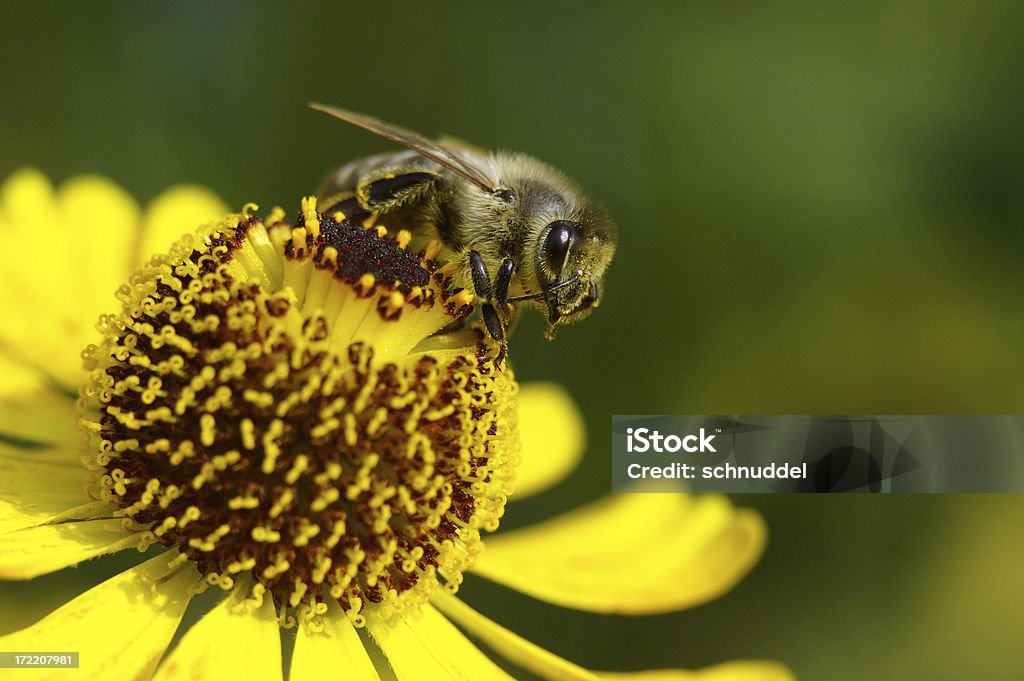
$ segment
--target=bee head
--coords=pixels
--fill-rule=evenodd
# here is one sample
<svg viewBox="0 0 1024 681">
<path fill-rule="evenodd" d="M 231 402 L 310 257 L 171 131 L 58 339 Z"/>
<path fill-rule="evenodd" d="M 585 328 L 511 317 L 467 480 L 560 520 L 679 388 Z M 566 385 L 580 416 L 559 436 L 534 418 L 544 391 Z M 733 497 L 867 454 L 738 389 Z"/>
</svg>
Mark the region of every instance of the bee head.
<svg viewBox="0 0 1024 681">
<path fill-rule="evenodd" d="M 591 204 L 576 185 L 555 169 L 529 156 L 499 153 L 489 157 L 486 171 L 491 180 L 490 188 L 482 189 L 465 182 L 458 187 L 455 202 L 463 225 L 485 226 L 480 230 L 464 228 L 464 232 L 489 236 L 468 244 L 482 252 L 491 244 L 499 247 L 492 260 L 500 263 L 502 258 L 511 257 L 515 260 L 523 294 L 510 298 L 509 302 L 533 301 L 545 312 L 550 326 L 549 338 L 558 324 L 582 319 L 597 305 L 601 296 L 604 275 L 616 248 L 616 229 L 604 212 Z"/>
<path fill-rule="evenodd" d="M 487 200 L 502 204 L 505 232 L 522 248 L 517 259 L 524 294 L 517 299 L 535 301 L 544 311 L 550 324 L 549 338 L 558 324 L 582 319 L 597 305 L 601 296 L 604 275 L 616 248 L 616 230 L 609 218 L 585 198 L 578 186 L 552 167 L 525 155 L 499 155 L 493 157 L 490 172 L 497 181 Z"/>
<path fill-rule="evenodd" d="M 546 225 L 538 241 L 536 256 L 536 271 L 546 307 L 549 326 L 548 336 L 553 336 L 557 324 L 582 319 L 599 303 L 603 287 L 603 278 L 616 246 L 615 232 L 611 223 L 601 212 L 584 209 L 576 218 L 555 220 Z"/>
</svg>

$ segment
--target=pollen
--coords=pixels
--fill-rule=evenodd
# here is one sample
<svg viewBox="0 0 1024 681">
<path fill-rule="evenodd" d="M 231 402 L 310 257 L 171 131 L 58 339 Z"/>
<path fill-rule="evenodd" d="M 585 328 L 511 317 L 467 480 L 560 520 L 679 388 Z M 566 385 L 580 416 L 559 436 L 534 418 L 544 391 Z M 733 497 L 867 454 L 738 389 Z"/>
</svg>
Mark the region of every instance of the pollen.
<svg viewBox="0 0 1024 681">
<path fill-rule="evenodd" d="M 517 387 L 510 370 L 494 365 L 498 349 L 484 331 L 466 324 L 473 296 L 454 287 L 430 248 L 411 253 L 407 233 L 389 234 L 385 226 L 368 230 L 316 212 L 315 199 L 305 199 L 294 225 L 276 209 L 266 223 L 246 212 L 186 237 L 135 273 L 116 293 L 123 310 L 99 319 L 102 341 L 82 353 L 90 376 L 79 401 L 90 495 L 111 504 L 137 536 L 140 550 L 155 542 L 178 549 L 204 574 L 206 584 L 229 588 L 243 574 L 251 577 L 253 597 L 272 596 L 284 627 L 319 618 L 333 600 L 360 626 L 371 616 L 386 619 L 413 611 L 439 587 L 454 591 L 481 548 L 481 532 L 496 529 L 511 489 L 518 450 L 514 398 Z"/>
</svg>

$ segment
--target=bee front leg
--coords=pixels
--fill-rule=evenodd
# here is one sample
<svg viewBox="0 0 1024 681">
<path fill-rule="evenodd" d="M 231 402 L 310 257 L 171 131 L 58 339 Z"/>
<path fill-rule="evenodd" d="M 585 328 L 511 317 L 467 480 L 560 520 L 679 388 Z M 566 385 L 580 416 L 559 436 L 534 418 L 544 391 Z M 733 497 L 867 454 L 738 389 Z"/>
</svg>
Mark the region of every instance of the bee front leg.
<svg viewBox="0 0 1024 681">
<path fill-rule="evenodd" d="M 469 252 L 470 267 L 475 293 L 482 300 L 481 313 L 485 326 L 493 339 L 500 344 L 500 350 L 494 364 L 500 366 L 507 352 L 507 338 L 506 329 L 508 325 L 507 313 L 509 306 L 507 302 L 508 292 L 514 267 L 513 261 L 509 259 L 504 260 L 492 285 L 486 264 L 480 254 L 475 250 Z"/>
<path fill-rule="evenodd" d="M 485 262 L 479 252 L 473 250 L 469 252 L 470 269 L 476 295 L 485 301 L 490 301 L 491 297 L 491 289 L 490 276 Z"/>
<path fill-rule="evenodd" d="M 507 305 L 508 297 L 508 293 L 514 268 L 514 262 L 510 259 L 506 258 L 500 267 L 494 281 L 494 299 L 497 304 L 503 308 Z"/>
<path fill-rule="evenodd" d="M 496 309 L 490 302 L 484 302 L 481 307 L 481 313 L 487 329 L 494 340 L 502 344 L 506 341 L 504 330 L 505 326 Z"/>
</svg>

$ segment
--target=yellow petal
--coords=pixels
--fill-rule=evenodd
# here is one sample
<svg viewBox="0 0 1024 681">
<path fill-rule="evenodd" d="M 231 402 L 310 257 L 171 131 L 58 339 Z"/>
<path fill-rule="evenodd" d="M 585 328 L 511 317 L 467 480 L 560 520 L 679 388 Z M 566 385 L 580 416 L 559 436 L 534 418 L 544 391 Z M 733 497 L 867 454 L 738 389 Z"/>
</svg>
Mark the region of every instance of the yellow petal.
<svg viewBox="0 0 1024 681">
<path fill-rule="evenodd" d="M 115 303 L 113 293 L 126 279 L 132 265 L 131 254 L 140 236 L 141 212 L 135 199 L 123 189 L 107 178 L 89 175 L 74 178 L 61 185 L 59 196 L 63 233 L 68 239 L 66 247 L 71 249 L 75 263 L 74 293 L 83 304 L 89 304 L 89 309 L 83 311 L 88 329 L 92 329 L 97 316 Z"/>
<path fill-rule="evenodd" d="M 130 254 L 137 238 L 139 210 L 132 197 L 107 179 L 96 177 L 80 177 L 67 182 L 55 196 L 52 187 L 37 171 L 15 172 L 0 189 L 2 238 L 5 244 L 0 261 L 0 316 L 5 320 L 0 330 L 0 339 L 37 367 L 44 369 L 66 386 L 76 386 L 82 378 L 80 350 L 95 338 L 94 326 L 99 314 L 115 304 L 114 291 L 127 275 Z"/>
<path fill-rule="evenodd" d="M 22 392 L 8 392 L 0 391 L 0 436 L 37 443 L 66 444 L 77 450 L 80 440 L 79 432 L 76 427 L 77 419 L 74 400 L 71 396 L 59 392 L 51 385 L 40 384 Z M 69 459 L 69 463 L 80 466 L 77 454 Z"/>
<path fill-rule="evenodd" d="M 353 625 L 337 603 L 332 601 L 324 618 L 325 629 L 321 632 L 310 632 L 306 626 L 299 626 L 289 676 L 290 681 L 322 681 L 325 670 L 344 670 L 344 678 L 350 681 L 377 681 L 379 677 L 369 656 Z"/>
<path fill-rule="evenodd" d="M 20 271 L 23 266 L 30 272 L 30 266 L 24 262 L 24 253 L 19 253 L 20 248 L 43 252 L 52 237 L 50 231 L 59 220 L 59 211 L 56 191 L 46 176 L 35 168 L 24 168 L 14 172 L 0 184 L 0 228 L 5 240 L 11 240 L 4 249 L 0 249 L 0 272 L 6 272 L 14 268 Z M 39 265 L 48 271 L 52 267 L 46 262 Z M 61 272 L 54 269 L 53 275 L 61 276 Z M 19 248 L 10 248 L 15 245 Z"/>
<path fill-rule="evenodd" d="M 564 606 L 599 612 L 635 614 L 665 612 L 704 603 L 728 590 L 753 566 L 763 549 L 766 537 L 764 522 L 755 512 L 734 509 L 725 497 L 715 495 L 653 494 L 619 494 L 541 524 L 489 538 L 474 568 L 477 573 L 535 597 Z"/>
<path fill-rule="evenodd" d="M 465 628 L 499 654 L 520 666 L 546 679 L 557 679 L 567 681 L 595 681 L 597 678 L 594 673 L 562 658 L 521 637 L 480 614 L 455 597 L 447 593 L 438 593 L 433 596 L 432 603 L 453 621 Z"/>
<path fill-rule="evenodd" d="M 122 529 L 119 521 L 105 520 L 89 520 L 31 527 L 0 534 L 0 579 L 29 579 L 73 565 L 90 558 L 118 551 L 137 544 L 138 540 L 134 533 L 129 533 Z"/>
<path fill-rule="evenodd" d="M 24 167 L 13 172 L 0 186 L 0 205 L 4 206 L 0 214 L 5 221 L 37 225 L 52 223 L 56 212 L 56 196 L 52 185 L 44 174 L 36 168 Z"/>
<path fill-rule="evenodd" d="M 55 524 L 69 521 L 90 520 L 110 517 L 113 510 L 107 503 L 95 501 L 72 506 L 50 500 L 44 504 L 28 506 L 16 503 L 0 500 L 0 535 L 46 524 Z"/>
<path fill-rule="evenodd" d="M 261 606 L 250 610 L 241 603 L 247 586 L 238 586 L 230 597 L 223 600 L 186 633 L 179 644 L 159 667 L 153 681 L 170 681 L 178 679 L 242 679 L 246 681 L 279 680 L 283 679 L 279 628 L 271 598 L 265 597 Z"/>
<path fill-rule="evenodd" d="M 34 670 L 32 679 L 136 679 L 149 678 L 151 671 L 163 654 L 177 627 L 189 601 L 188 589 L 196 584 L 199 575 L 189 566 L 168 576 L 167 566 L 175 552 L 166 552 L 99 585 L 71 601 L 35 624 L 0 638 L 0 650 L 80 652 L 80 668 L 76 670 Z"/>
<path fill-rule="evenodd" d="M 794 679 L 789 670 L 775 662 L 750 661 L 732 662 L 695 671 L 679 670 L 657 670 L 625 673 L 611 672 L 597 672 L 583 668 L 550 652 L 514 633 L 480 614 L 450 594 L 438 593 L 431 600 L 444 614 L 467 630 L 505 658 L 543 678 L 561 681 L 595 681 L 602 679 L 625 681 L 790 681 Z"/>
<path fill-rule="evenodd" d="M 0 237 L 5 245 L 0 254 L 0 352 L 46 372 L 67 388 L 74 389 L 82 381 L 81 349 L 95 340 L 95 327 L 99 314 L 117 309 L 114 291 L 127 280 L 130 269 L 140 260 L 140 209 L 132 197 L 106 177 L 86 176 L 71 179 L 56 192 L 44 175 L 31 168 L 15 172 L 0 187 Z M 225 214 L 223 203 L 208 191 L 193 186 L 173 189 L 155 200 L 146 222 L 146 249 L 166 249 L 175 238 Z M 0 376 L 0 393 L 9 378 Z"/>
<path fill-rule="evenodd" d="M 167 252 L 170 246 L 184 234 L 193 232 L 200 226 L 212 221 L 221 219 L 230 211 L 221 199 L 208 189 L 191 185 L 183 185 L 168 189 L 151 202 L 147 209 L 143 230 L 142 245 L 136 265 L 146 262 L 155 254 Z"/>
<path fill-rule="evenodd" d="M 52 445 L 45 444 L 10 442 L 0 439 L 0 462 L 4 461 L 38 463 L 77 471 L 83 483 L 88 472 L 83 466 L 81 460 L 81 445 L 66 442 Z"/>
<path fill-rule="evenodd" d="M 371 633 L 387 657 L 399 681 L 456 679 L 462 681 L 488 681 L 492 679 L 511 681 L 511 677 L 490 660 L 449 621 L 430 605 L 425 605 L 419 618 L 407 618 L 391 626 L 372 622 L 368 625 Z"/>
<path fill-rule="evenodd" d="M 628 673 L 600 672 L 597 677 L 609 681 L 796 681 L 794 674 L 785 666 L 773 661 L 752 660 L 729 662 L 694 671 L 667 669 Z"/>
<path fill-rule="evenodd" d="M 44 523 L 54 516 L 91 501 L 85 491 L 85 480 L 86 472 L 83 468 L 57 466 L 44 462 L 36 462 L 4 456 L 1 452 L 11 446 L 0 445 L 0 533 Z"/>
<path fill-rule="evenodd" d="M 43 524 L 56 514 L 52 509 L 32 509 L 0 499 L 0 534 L 12 531 Z"/>
<path fill-rule="evenodd" d="M 46 378 L 43 373 L 17 360 L 12 354 L 12 348 L 0 342 L 0 395 L 16 395 L 34 392 L 46 386 Z M 6 309 L 0 301 L 0 313 Z M 1 297 L 6 292 L 0 292 Z"/>
<path fill-rule="evenodd" d="M 547 489 L 568 476 L 578 463 L 584 451 L 585 439 L 585 425 L 577 407 L 566 390 L 557 384 L 537 382 L 521 385 L 518 398 L 520 406 L 519 417 L 522 461 L 517 471 L 515 498 L 519 499 Z"/>
<path fill-rule="evenodd" d="M 60 221 L 56 192 L 47 178 L 36 169 L 26 168 L 15 172 L 0 185 L 0 237 L 5 245 L 0 252 L 0 348 L 5 355 L 17 350 L 38 364 L 45 352 L 61 346 L 63 339 L 40 333 L 38 316 L 53 318 L 70 308 L 65 299 L 54 294 L 70 283 L 70 257 L 66 249 L 52 247 L 54 225 Z M 76 358 L 59 360 L 65 363 Z"/>
</svg>

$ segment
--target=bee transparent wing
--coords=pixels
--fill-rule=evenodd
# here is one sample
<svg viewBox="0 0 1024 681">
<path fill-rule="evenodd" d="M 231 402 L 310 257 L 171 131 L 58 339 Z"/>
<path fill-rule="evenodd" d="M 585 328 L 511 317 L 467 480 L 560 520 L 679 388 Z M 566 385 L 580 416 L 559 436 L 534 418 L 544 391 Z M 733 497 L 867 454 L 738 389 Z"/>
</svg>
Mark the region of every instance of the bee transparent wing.
<svg viewBox="0 0 1024 681">
<path fill-rule="evenodd" d="M 437 143 L 448 150 L 485 157 L 488 155 L 488 151 L 466 141 L 454 136 L 443 134 L 438 138 Z"/>
<path fill-rule="evenodd" d="M 456 153 L 438 143 L 410 130 L 384 122 L 371 116 L 317 103 L 309 103 L 310 107 L 358 127 L 410 149 L 454 172 L 487 192 L 494 193 L 496 189 L 487 174 Z"/>
</svg>

